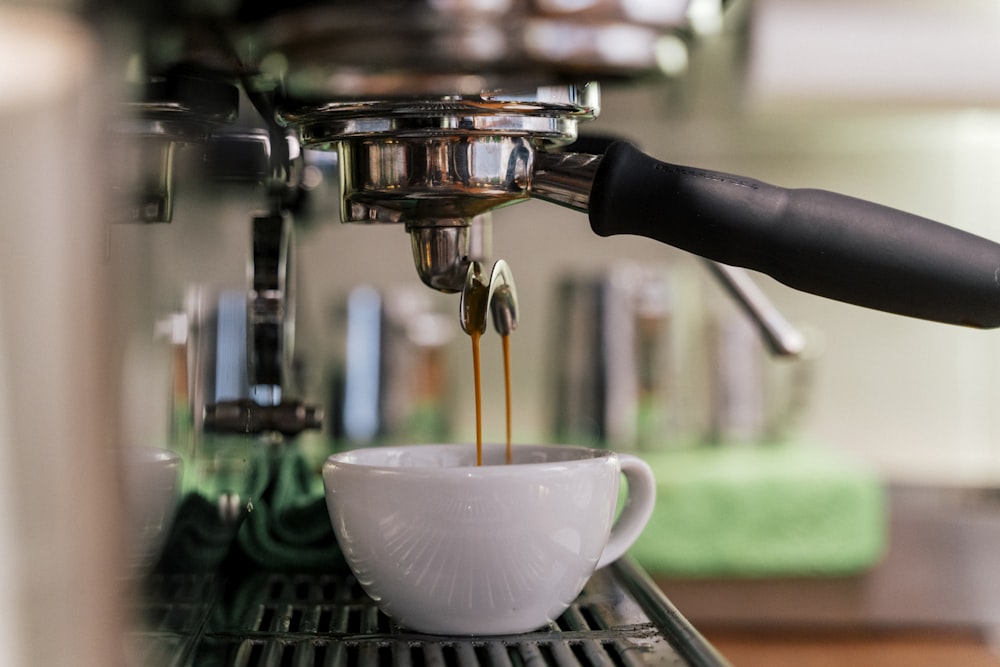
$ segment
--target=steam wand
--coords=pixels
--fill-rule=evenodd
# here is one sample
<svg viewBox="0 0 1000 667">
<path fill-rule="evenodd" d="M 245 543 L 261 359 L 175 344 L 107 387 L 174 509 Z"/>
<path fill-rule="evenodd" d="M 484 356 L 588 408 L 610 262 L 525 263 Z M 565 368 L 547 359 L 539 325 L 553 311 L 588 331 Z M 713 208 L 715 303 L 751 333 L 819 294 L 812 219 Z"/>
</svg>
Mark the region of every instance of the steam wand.
<svg viewBox="0 0 1000 667">
<path fill-rule="evenodd" d="M 744 269 L 705 259 L 705 264 L 727 292 L 734 298 L 756 325 L 769 352 L 776 357 L 797 357 L 803 352 L 807 343 L 805 335 L 792 325 L 774 305 Z"/>
</svg>

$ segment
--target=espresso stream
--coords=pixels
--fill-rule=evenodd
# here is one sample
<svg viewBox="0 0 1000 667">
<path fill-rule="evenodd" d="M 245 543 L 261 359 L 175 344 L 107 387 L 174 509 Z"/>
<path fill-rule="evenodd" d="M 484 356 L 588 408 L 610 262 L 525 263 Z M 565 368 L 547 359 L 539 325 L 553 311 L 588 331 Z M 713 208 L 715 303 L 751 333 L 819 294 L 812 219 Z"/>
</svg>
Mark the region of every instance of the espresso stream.
<svg viewBox="0 0 1000 667">
<path fill-rule="evenodd" d="M 512 463 L 512 407 L 510 361 L 510 339 L 509 335 L 503 335 L 502 340 L 505 392 L 506 419 L 505 423 L 506 429 L 506 463 Z"/>
<path fill-rule="evenodd" d="M 477 329 L 469 333 L 472 344 L 472 357 L 474 380 L 475 408 L 476 418 L 476 461 L 478 466 L 483 465 L 482 410 L 481 374 L 481 355 L 480 350 L 481 334 Z M 510 357 L 509 335 L 502 335 L 504 371 L 506 414 L 506 461 L 509 465 L 512 461 L 512 446 L 511 427 L 512 421 L 511 390 Z"/>
</svg>

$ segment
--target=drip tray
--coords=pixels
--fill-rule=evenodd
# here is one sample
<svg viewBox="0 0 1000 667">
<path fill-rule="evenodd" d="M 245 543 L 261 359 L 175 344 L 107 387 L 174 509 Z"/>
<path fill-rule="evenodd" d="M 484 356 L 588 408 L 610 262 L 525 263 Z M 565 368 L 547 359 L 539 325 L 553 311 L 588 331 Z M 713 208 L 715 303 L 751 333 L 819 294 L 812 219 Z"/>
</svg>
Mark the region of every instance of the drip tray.
<svg viewBox="0 0 1000 667">
<path fill-rule="evenodd" d="M 638 667 L 646 665 L 687 665 L 706 667 L 726 664 L 633 563 L 625 559 L 596 573 L 575 603 L 555 622 L 536 632 L 508 636 L 476 638 L 423 635 L 403 629 L 379 611 L 349 573 L 317 574 L 256 573 L 236 583 L 209 576 L 159 575 L 152 578 L 134 617 L 140 628 L 129 634 L 129 646 L 136 664 L 169 667 L 205 666 L 260 667 L 331 667 L 352 666 L 395 667 L 552 666 L 569 667 Z"/>
</svg>

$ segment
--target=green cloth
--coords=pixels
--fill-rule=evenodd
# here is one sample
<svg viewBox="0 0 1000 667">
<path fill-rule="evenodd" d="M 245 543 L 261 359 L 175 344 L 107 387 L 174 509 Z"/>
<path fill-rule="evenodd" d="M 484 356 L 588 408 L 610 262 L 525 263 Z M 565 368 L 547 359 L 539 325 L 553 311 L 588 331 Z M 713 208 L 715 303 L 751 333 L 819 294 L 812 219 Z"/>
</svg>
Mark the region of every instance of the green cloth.
<svg viewBox="0 0 1000 667">
<path fill-rule="evenodd" d="M 215 572 L 230 550 L 240 525 L 238 520 L 225 520 L 221 517 L 218 504 L 196 492 L 189 492 L 181 500 L 158 564 L 157 569 L 165 572 L 206 573 Z"/>
<path fill-rule="evenodd" d="M 655 471 L 658 495 L 653 517 L 630 553 L 649 571 L 658 575 L 699 578 L 718 577 L 769 577 L 843 575 L 861 572 L 875 564 L 885 549 L 886 513 L 883 485 L 871 469 L 843 453 L 824 447 L 792 443 L 784 444 L 704 446 L 681 451 L 641 454 Z"/>
<path fill-rule="evenodd" d="M 267 488 L 270 476 L 267 457 L 259 453 L 257 449 L 250 445 L 228 451 L 230 463 L 225 475 L 212 474 L 196 467 L 186 478 L 186 490 L 179 504 L 158 566 L 160 570 L 174 572 L 215 572 L 231 551 L 247 515 L 247 509 Z M 225 507 L 220 498 L 232 493 L 239 507 Z"/>
<path fill-rule="evenodd" d="M 345 565 L 335 539 L 326 505 L 322 479 L 320 474 L 294 446 L 281 450 L 272 464 L 274 468 L 273 483 L 261 496 L 255 499 L 237 537 L 238 543 L 245 556 L 261 569 L 273 571 L 291 570 L 302 571 L 333 570 Z"/>
</svg>

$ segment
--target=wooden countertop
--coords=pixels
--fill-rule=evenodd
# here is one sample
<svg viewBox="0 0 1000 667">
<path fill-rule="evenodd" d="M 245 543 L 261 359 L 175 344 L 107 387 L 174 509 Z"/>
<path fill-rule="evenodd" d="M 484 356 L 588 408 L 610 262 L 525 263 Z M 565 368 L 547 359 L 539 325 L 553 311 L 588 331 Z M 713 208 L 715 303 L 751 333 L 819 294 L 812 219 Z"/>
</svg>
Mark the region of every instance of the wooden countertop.
<svg viewBox="0 0 1000 667">
<path fill-rule="evenodd" d="M 941 630 L 822 630 L 780 631 L 698 627 L 703 636 L 735 667 L 935 667 L 950 666 L 973 667 L 1000 667 L 1000 652 L 990 646 L 981 634 L 971 631 Z"/>
</svg>

